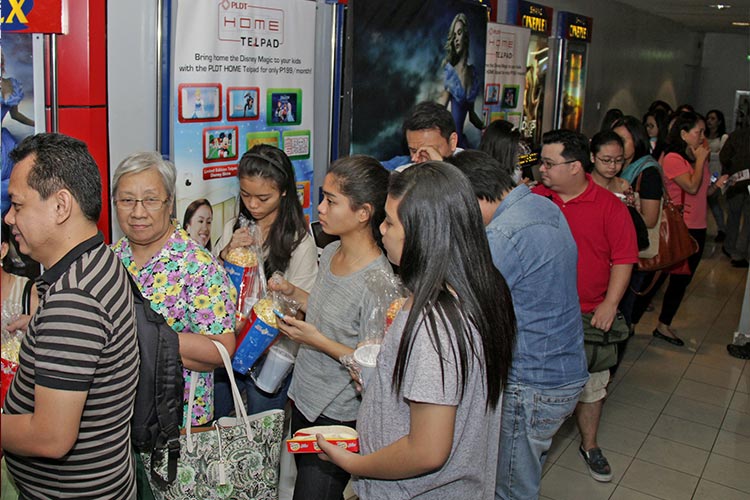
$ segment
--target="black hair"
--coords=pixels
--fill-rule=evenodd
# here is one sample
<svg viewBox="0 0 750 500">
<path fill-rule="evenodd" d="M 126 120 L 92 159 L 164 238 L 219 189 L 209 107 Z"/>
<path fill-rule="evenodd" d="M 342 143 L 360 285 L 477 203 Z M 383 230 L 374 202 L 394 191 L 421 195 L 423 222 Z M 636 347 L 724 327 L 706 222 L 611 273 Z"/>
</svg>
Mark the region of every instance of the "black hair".
<svg viewBox="0 0 750 500">
<path fill-rule="evenodd" d="M 210 201 L 204 198 L 194 200 L 194 201 L 189 204 L 185 211 L 182 226 L 186 230 L 189 225 L 191 220 L 195 213 L 200 207 L 205 206 L 209 207 L 213 214 L 213 210 Z M 210 237 L 205 247 L 207 250 L 211 251 L 212 247 L 212 243 Z"/>
<path fill-rule="evenodd" d="M 281 196 L 276 218 L 272 224 L 262 247 L 267 256 L 264 262 L 264 271 L 268 277 L 275 271 L 285 272 L 291 259 L 292 254 L 307 234 L 307 228 L 299 199 L 297 193 L 295 171 L 289 158 L 281 149 L 265 144 L 257 144 L 242 155 L 238 169 L 238 178 L 261 177 L 274 183 Z M 245 206 L 240 197 L 239 214 L 250 220 L 256 220 Z M 240 217 L 234 224 L 234 231 L 240 227 Z"/>
<path fill-rule="evenodd" d="M 611 108 L 606 112 L 601 124 L 600 131 L 608 130 L 612 128 L 612 124 L 616 121 L 624 116 L 624 113 L 618 108 Z"/>
<path fill-rule="evenodd" d="M 90 221 L 97 222 L 101 213 L 102 205 L 102 186 L 100 172 L 85 143 L 77 139 L 57 133 L 40 133 L 25 138 L 10 154 L 10 159 L 16 164 L 32 156 L 34 164 L 29 172 L 27 182 L 30 187 L 39 193 L 41 199 L 45 200 L 61 189 L 69 191 L 80 207 L 85 217 Z"/>
<path fill-rule="evenodd" d="M 337 159 L 329 168 L 328 173 L 334 176 L 342 194 L 349 199 L 352 210 L 356 210 L 366 205 L 370 206 L 370 228 L 375 241 L 382 249 L 382 236 L 379 228 L 385 217 L 385 201 L 387 196 L 388 182 L 390 172 L 386 169 L 374 158 L 364 155 L 353 155 Z"/>
<path fill-rule="evenodd" d="M 716 114 L 719 123 L 717 129 L 715 137 L 721 138 L 726 132 L 726 125 L 725 118 L 723 112 L 717 109 L 712 109 L 706 113 L 706 119 L 711 113 Z"/>
<path fill-rule="evenodd" d="M 685 103 L 680 105 L 675 109 L 675 113 L 691 112 L 694 113 L 696 112 L 694 107 L 690 104 Z"/>
<path fill-rule="evenodd" d="M 656 143 L 651 154 L 655 158 L 659 158 L 666 148 L 666 143 L 669 127 L 669 113 L 665 110 L 661 108 L 657 108 L 652 111 L 648 111 L 644 116 L 642 122 L 645 128 L 648 117 L 653 117 L 658 130 Z"/>
<path fill-rule="evenodd" d="M 403 135 L 408 131 L 426 130 L 435 128 L 439 129 L 441 136 L 449 141 L 451 134 L 456 132 L 456 127 L 451 113 L 442 105 L 433 101 L 425 101 L 418 104 L 411 109 L 408 116 L 403 123 Z"/>
<path fill-rule="evenodd" d="M 608 129 L 597 133 L 593 136 L 590 142 L 590 153 L 595 156 L 600 151 L 603 146 L 614 143 L 624 149 L 624 144 L 622 138 L 612 130 Z M 594 166 L 593 162 L 589 164 L 586 170 L 589 173 L 593 172 Z"/>
<path fill-rule="evenodd" d="M 672 107 L 666 102 L 662 100 L 654 100 L 650 105 L 648 109 L 649 112 L 654 111 L 660 109 L 664 110 L 668 117 L 673 111 Z"/>
<path fill-rule="evenodd" d="M 3 221 L 2 220 L 0 234 L 1 242 L 9 245 L 9 251 L 3 259 L 2 264 L 6 271 L 12 266 L 10 255 L 10 226 Z"/>
<path fill-rule="evenodd" d="M 588 138 L 584 135 L 574 131 L 562 129 L 545 132 L 542 137 L 542 145 L 559 144 L 563 144 L 563 150 L 561 155 L 565 160 L 574 161 L 579 161 L 585 170 L 588 170 L 590 162 L 589 147 L 589 143 Z"/>
<path fill-rule="evenodd" d="M 697 113 L 693 112 L 681 112 L 675 117 L 674 122 L 669 131 L 666 152 L 677 153 L 690 163 L 694 163 L 695 159 L 688 155 L 688 144 L 682 139 L 681 132 L 688 132 L 694 128 L 702 120 L 705 124 L 705 119 Z"/>
<path fill-rule="evenodd" d="M 477 150 L 465 150 L 446 159 L 445 162 L 455 166 L 466 176 L 471 184 L 476 197 L 482 200 L 492 202 L 502 199 L 504 194 L 516 187 L 512 177 L 513 171 L 505 168 L 494 158 L 485 152 Z"/>
<path fill-rule="evenodd" d="M 612 130 L 621 127 L 625 127 L 631 136 L 634 147 L 634 154 L 631 163 L 645 156 L 650 154 L 650 141 L 646 129 L 642 122 L 635 117 L 630 115 L 627 115 L 616 121 L 612 125 Z"/>
<path fill-rule="evenodd" d="M 516 331 L 516 323 L 510 293 L 505 281 L 493 264 L 477 199 L 467 178 L 455 167 L 444 162 L 429 161 L 392 176 L 388 192 L 390 197 L 400 200 L 397 211 L 399 220 L 404 228 L 405 238 L 400 262 L 401 278 L 413 295 L 413 302 L 407 318 L 398 350 L 392 380 L 397 392 L 401 389 L 418 329 L 424 327 L 441 360 L 441 373 L 445 381 L 445 358 L 455 363 L 461 398 L 464 392 L 471 363 L 482 371 L 486 382 L 487 408 L 496 408 L 510 368 Z M 441 331 L 447 332 L 450 341 L 441 335 Z"/>
<path fill-rule="evenodd" d="M 500 166 L 512 175 L 518 163 L 519 144 L 521 137 L 520 131 L 513 128 L 513 124 L 504 120 L 496 120 L 489 124 L 484 131 L 479 146 L 479 150 L 483 151 L 499 162 Z"/>
</svg>

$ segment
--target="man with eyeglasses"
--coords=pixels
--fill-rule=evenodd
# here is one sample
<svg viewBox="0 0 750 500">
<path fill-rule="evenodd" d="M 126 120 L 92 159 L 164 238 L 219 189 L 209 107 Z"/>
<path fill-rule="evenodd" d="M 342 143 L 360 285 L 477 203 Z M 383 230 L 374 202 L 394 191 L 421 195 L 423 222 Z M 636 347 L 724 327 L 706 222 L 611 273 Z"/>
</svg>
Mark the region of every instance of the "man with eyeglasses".
<svg viewBox="0 0 750 500">
<path fill-rule="evenodd" d="M 618 305 L 629 283 L 633 265 L 637 260 L 638 250 L 633 224 L 625 205 L 610 192 L 596 184 L 585 170 L 590 160 L 588 139 L 581 134 L 566 130 L 555 130 L 543 134 L 541 157 L 541 185 L 534 188 L 534 192 L 548 198 L 562 210 L 578 247 L 577 279 L 579 300 L 585 328 L 589 327 L 608 332 L 615 321 Z M 576 418 L 581 437 L 580 455 L 587 465 L 590 474 L 596 481 L 607 482 L 612 479 L 612 470 L 597 443 L 597 432 L 609 377 L 609 369 L 591 373 L 576 408 Z"/>
<path fill-rule="evenodd" d="M 555 434 L 573 412 L 588 375 L 584 346 L 576 279 L 577 249 L 566 220 L 553 203 L 532 193 L 525 184 L 517 186 L 513 180 L 515 165 L 501 164 L 485 152 L 466 150 L 446 160 L 460 169 L 470 181 L 479 202 L 494 264 L 504 277 L 511 292 L 517 323 L 517 337 L 512 364 L 502 402 L 500 449 L 497 464 L 495 498 L 501 500 L 538 498 L 543 467 Z"/>
<path fill-rule="evenodd" d="M 21 347 L 18 371 L 7 395 L 3 409 L 1 444 L 6 454 L 7 466 L 22 498 L 71 498 L 136 499 L 134 462 L 130 446 L 130 423 L 138 376 L 139 355 L 132 293 L 122 293 L 130 289 L 126 270 L 108 247 L 97 227 L 102 205 L 102 186 L 98 169 L 84 142 L 59 134 L 39 134 L 25 139 L 10 153 L 15 165 L 9 183 L 10 210 L 5 218 L 22 252 L 41 263 L 46 270 L 36 282 L 39 295 L 39 308 L 31 319 Z"/>
</svg>

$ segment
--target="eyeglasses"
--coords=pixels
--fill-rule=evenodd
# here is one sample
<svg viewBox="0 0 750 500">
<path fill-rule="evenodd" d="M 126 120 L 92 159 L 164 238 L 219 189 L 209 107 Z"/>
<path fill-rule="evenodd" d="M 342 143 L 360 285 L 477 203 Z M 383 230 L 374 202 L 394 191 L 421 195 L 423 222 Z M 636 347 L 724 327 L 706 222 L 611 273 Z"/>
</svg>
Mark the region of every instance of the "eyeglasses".
<svg viewBox="0 0 750 500">
<path fill-rule="evenodd" d="M 540 164 L 543 167 L 548 170 L 556 166 L 565 164 L 569 164 L 577 161 L 579 160 L 572 159 L 574 160 L 570 160 L 554 163 L 553 163 L 548 160 L 542 160 Z"/>
<path fill-rule="evenodd" d="M 626 159 L 622 158 L 603 158 L 596 156 L 595 158 L 603 164 L 613 166 L 620 166 L 624 165 Z"/>
<path fill-rule="evenodd" d="M 133 198 L 122 198 L 114 201 L 116 207 L 125 210 L 134 210 L 139 201 L 145 209 L 151 211 L 156 211 L 160 210 L 168 199 L 163 200 L 156 198 L 135 199 Z"/>
</svg>

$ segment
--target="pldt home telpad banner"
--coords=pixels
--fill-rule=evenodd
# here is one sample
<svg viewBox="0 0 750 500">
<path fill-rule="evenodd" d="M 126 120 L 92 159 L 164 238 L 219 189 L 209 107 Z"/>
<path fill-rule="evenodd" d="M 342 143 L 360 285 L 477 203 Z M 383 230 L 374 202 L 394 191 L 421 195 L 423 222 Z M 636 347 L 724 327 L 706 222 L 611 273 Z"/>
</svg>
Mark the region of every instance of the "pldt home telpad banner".
<svg viewBox="0 0 750 500">
<path fill-rule="evenodd" d="M 299 194 L 306 214 L 310 216 L 310 194 L 313 175 L 312 159 L 313 89 L 316 4 L 308 0 L 255 0 L 251 2 L 233 1 L 179 0 L 173 3 L 176 8 L 173 42 L 172 73 L 172 155 L 177 167 L 177 216 L 180 221 L 186 208 L 194 199 L 207 198 L 213 207 L 212 242 L 219 238 L 225 222 L 237 214 L 238 181 L 236 177 L 239 160 L 247 150 L 260 142 L 282 148 L 292 160 L 296 170 Z"/>
</svg>

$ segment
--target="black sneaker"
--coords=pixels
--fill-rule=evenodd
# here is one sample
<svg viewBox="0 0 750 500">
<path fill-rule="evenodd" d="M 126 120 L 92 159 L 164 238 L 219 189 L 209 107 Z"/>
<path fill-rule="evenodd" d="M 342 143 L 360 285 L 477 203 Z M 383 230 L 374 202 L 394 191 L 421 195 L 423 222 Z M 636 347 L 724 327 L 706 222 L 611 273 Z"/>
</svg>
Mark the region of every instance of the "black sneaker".
<svg viewBox="0 0 750 500">
<path fill-rule="evenodd" d="M 734 357 L 745 360 L 750 359 L 750 344 L 741 345 L 729 344 L 727 348 L 729 354 Z"/>
<path fill-rule="evenodd" d="M 593 448 L 587 452 L 580 445 L 579 450 L 579 454 L 587 465 L 589 473 L 594 480 L 601 482 L 609 482 L 612 478 L 612 473 L 611 468 L 607 460 L 602 453 L 601 448 Z"/>
</svg>

